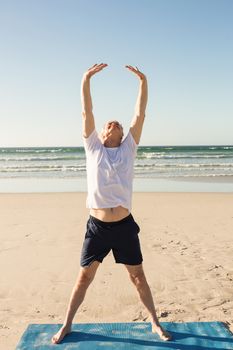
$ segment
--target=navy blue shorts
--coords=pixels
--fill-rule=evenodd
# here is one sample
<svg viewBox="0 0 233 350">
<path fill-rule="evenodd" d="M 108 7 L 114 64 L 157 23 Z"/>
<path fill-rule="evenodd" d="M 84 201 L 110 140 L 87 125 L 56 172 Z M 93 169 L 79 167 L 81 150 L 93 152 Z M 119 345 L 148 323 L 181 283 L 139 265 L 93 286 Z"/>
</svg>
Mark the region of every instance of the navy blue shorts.
<svg viewBox="0 0 233 350">
<path fill-rule="evenodd" d="M 140 230 L 131 213 L 130 215 L 120 221 L 112 222 L 104 222 L 92 216 L 90 216 L 87 222 L 87 228 L 81 254 L 81 267 L 87 267 L 94 261 L 102 262 L 105 257 L 112 250 L 116 263 L 119 263 L 131 265 L 137 265 L 141 264 L 143 260 L 140 245 L 138 234 Z"/>
</svg>

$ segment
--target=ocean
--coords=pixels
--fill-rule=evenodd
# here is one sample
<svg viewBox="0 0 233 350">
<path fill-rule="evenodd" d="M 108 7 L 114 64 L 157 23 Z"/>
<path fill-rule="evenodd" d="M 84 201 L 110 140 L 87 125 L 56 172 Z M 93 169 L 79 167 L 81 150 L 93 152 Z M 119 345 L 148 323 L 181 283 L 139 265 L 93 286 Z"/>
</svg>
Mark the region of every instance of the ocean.
<svg viewBox="0 0 233 350">
<path fill-rule="evenodd" d="M 207 183 L 219 183 L 219 189 L 229 188 L 226 191 L 232 191 L 233 180 L 233 145 L 212 146 L 139 146 L 138 148 L 134 171 L 136 183 L 140 184 L 140 191 L 158 189 L 162 186 L 156 188 L 156 184 L 163 183 L 166 191 L 166 185 L 173 183 L 177 185 L 173 188 L 179 191 L 180 185 L 176 180 L 182 181 L 184 183 L 204 183 L 207 189 Z M 0 192 L 10 192 L 14 191 L 18 192 L 27 191 L 25 184 L 32 184 L 28 187 L 32 190 L 35 183 L 35 191 L 41 183 L 53 185 L 56 182 L 62 184 L 60 191 L 66 190 L 65 188 L 73 188 L 73 191 L 80 190 L 76 184 L 80 184 L 82 190 L 86 190 L 86 186 L 85 181 L 86 177 L 85 152 L 83 147 L 39 147 L 37 148 L 0 148 Z M 49 190 L 46 184 L 44 192 Z M 55 191 L 59 190 L 56 184 Z M 68 184 L 64 189 L 64 183 Z M 54 186 L 51 186 L 52 193 Z M 11 183 L 13 187 L 11 191 Z"/>
</svg>

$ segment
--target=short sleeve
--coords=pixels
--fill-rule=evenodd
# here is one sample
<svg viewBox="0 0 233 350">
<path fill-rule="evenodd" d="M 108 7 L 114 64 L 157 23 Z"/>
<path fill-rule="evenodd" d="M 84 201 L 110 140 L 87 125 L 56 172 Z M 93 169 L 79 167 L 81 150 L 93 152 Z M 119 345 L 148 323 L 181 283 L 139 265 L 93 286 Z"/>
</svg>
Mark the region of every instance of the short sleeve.
<svg viewBox="0 0 233 350">
<path fill-rule="evenodd" d="M 124 146 L 128 148 L 132 153 L 136 155 L 137 150 L 138 146 L 134 139 L 132 134 L 130 130 L 129 131 L 126 137 L 123 142 Z"/>
<path fill-rule="evenodd" d="M 98 136 L 98 134 L 96 130 L 94 129 L 93 131 L 87 138 L 83 136 L 83 141 L 85 150 L 88 151 L 93 151 L 101 142 Z"/>
</svg>

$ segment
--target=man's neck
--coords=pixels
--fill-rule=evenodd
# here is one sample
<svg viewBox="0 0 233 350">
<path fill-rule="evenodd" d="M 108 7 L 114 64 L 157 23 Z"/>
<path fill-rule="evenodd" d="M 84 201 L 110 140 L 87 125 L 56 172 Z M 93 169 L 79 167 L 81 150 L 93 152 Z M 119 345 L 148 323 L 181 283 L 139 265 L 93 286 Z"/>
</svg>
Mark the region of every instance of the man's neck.
<svg viewBox="0 0 233 350">
<path fill-rule="evenodd" d="M 119 147 L 121 143 L 121 142 L 109 139 L 105 139 L 107 140 L 103 140 L 103 145 L 108 148 L 110 148 Z"/>
</svg>

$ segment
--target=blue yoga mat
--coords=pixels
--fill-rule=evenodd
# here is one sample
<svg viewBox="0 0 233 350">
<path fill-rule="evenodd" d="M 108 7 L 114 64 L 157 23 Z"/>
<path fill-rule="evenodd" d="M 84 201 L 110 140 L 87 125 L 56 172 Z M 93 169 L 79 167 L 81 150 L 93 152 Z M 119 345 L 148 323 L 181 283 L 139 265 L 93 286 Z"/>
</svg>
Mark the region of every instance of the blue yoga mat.
<svg viewBox="0 0 233 350">
<path fill-rule="evenodd" d="M 220 322 L 198 322 L 178 323 L 162 322 L 161 325 L 173 335 L 172 341 L 161 341 L 157 335 L 151 332 L 151 324 L 144 322 L 132 323 L 101 323 L 73 324 L 71 333 L 65 337 L 61 343 L 57 345 L 51 344 L 51 338 L 60 328 L 61 324 L 30 324 L 24 333 L 16 349 L 17 350 L 30 350 L 34 349 L 41 350 L 57 349 L 76 350 L 101 350 L 105 349 L 130 350 L 167 350 L 171 349 L 182 350 L 196 350 L 233 349 L 233 334 Z"/>
</svg>

